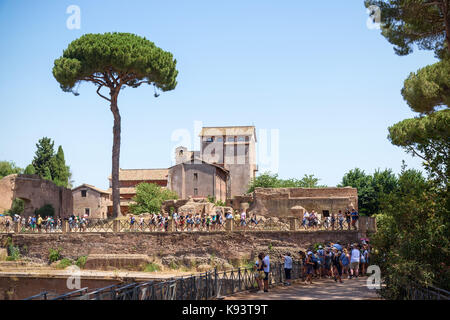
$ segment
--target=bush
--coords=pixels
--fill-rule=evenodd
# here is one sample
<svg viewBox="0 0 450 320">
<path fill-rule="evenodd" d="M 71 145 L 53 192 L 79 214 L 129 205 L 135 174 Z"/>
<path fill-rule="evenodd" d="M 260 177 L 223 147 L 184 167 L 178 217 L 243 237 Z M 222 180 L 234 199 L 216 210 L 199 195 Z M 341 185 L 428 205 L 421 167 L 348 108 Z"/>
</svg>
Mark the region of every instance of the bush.
<svg viewBox="0 0 450 320">
<path fill-rule="evenodd" d="M 87 256 L 81 256 L 76 260 L 75 265 L 76 265 L 80 268 L 84 268 L 85 265 L 87 260 Z"/>
<path fill-rule="evenodd" d="M 64 269 L 73 264 L 73 261 L 67 258 L 64 258 L 58 263 L 57 268 Z"/>
<path fill-rule="evenodd" d="M 50 263 L 57 261 L 61 259 L 61 252 L 60 254 L 61 248 L 55 249 L 50 248 L 49 250 L 49 254 L 48 258 Z"/>
<path fill-rule="evenodd" d="M 146 272 L 152 272 L 161 271 L 161 267 L 156 263 L 152 262 L 153 263 L 149 263 L 145 266 L 143 271 Z"/>
<path fill-rule="evenodd" d="M 39 209 L 35 211 L 36 216 L 37 215 L 39 215 L 43 218 L 49 216 L 54 216 L 54 213 L 55 211 L 52 205 L 50 204 L 46 204 Z"/>
<path fill-rule="evenodd" d="M 179 268 L 179 266 L 173 261 L 171 262 L 170 262 L 169 266 L 170 268 L 175 270 Z"/>
<path fill-rule="evenodd" d="M 20 257 L 21 257 L 19 248 L 17 246 L 13 246 L 12 242 L 8 247 L 8 254 L 9 254 L 7 258 L 5 259 L 8 261 L 15 261 L 20 259 Z"/>
<path fill-rule="evenodd" d="M 24 200 L 23 200 L 19 198 L 15 198 L 12 203 L 11 208 L 9 211 L 11 216 L 12 215 L 16 214 L 20 215 L 24 212 L 25 208 Z"/>
</svg>

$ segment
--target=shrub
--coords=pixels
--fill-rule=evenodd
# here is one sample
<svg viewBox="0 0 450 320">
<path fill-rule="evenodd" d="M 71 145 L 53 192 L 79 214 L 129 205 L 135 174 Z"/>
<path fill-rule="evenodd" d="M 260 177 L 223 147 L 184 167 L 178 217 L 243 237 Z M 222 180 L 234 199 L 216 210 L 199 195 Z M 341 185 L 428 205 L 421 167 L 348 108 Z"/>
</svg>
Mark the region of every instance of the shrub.
<svg viewBox="0 0 450 320">
<path fill-rule="evenodd" d="M 61 259 L 61 248 L 55 249 L 50 248 L 49 250 L 49 254 L 48 258 L 50 263 L 57 261 Z"/>
<path fill-rule="evenodd" d="M 156 263 L 152 262 L 150 263 L 149 263 L 145 266 L 143 271 L 146 272 L 152 272 L 161 271 L 161 267 Z"/>
<path fill-rule="evenodd" d="M 81 256 L 76 260 L 75 265 L 76 265 L 80 268 L 84 268 L 85 265 L 87 260 L 87 256 Z"/>
<path fill-rule="evenodd" d="M 64 258 L 58 263 L 57 268 L 64 269 L 67 267 L 72 265 L 73 263 L 72 259 Z"/>
<path fill-rule="evenodd" d="M 169 265 L 170 268 L 175 270 L 176 269 L 180 268 L 179 267 L 174 261 L 171 261 Z"/>
<path fill-rule="evenodd" d="M 25 208 L 25 205 L 24 200 L 23 200 L 19 198 L 15 198 L 12 203 L 11 208 L 9 211 L 10 215 L 12 215 L 16 214 L 20 215 L 24 212 Z"/>
<path fill-rule="evenodd" d="M 9 256 L 5 259 L 8 261 L 15 261 L 19 259 L 20 259 L 20 251 L 18 247 L 17 246 L 13 246 L 12 242 L 10 245 L 9 243 L 8 250 Z"/>
</svg>

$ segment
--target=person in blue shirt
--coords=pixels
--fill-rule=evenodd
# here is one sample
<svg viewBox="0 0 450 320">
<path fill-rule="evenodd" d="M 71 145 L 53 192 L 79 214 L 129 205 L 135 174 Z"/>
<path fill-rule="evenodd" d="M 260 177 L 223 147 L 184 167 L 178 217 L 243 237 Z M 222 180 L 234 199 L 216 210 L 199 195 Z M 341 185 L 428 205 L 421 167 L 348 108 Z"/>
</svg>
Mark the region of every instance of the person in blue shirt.
<svg viewBox="0 0 450 320">
<path fill-rule="evenodd" d="M 349 262 L 350 262 L 347 249 L 344 249 L 340 257 L 341 263 L 342 261 L 343 270 L 343 274 L 347 274 L 347 277 L 350 278 L 349 275 Z"/>
</svg>

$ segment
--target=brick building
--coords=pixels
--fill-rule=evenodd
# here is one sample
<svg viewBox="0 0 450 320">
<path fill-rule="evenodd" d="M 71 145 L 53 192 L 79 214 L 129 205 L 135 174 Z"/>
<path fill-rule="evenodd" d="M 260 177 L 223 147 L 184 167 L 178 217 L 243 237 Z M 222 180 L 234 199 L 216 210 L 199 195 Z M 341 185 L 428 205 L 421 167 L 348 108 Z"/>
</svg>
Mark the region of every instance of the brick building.
<svg viewBox="0 0 450 320">
<path fill-rule="evenodd" d="M 80 216 L 87 215 L 91 218 L 98 218 L 102 219 L 107 218 L 107 207 L 110 201 L 110 192 L 100 189 L 88 184 L 84 184 L 72 189 L 73 204 L 74 208 L 73 213 Z"/>
</svg>

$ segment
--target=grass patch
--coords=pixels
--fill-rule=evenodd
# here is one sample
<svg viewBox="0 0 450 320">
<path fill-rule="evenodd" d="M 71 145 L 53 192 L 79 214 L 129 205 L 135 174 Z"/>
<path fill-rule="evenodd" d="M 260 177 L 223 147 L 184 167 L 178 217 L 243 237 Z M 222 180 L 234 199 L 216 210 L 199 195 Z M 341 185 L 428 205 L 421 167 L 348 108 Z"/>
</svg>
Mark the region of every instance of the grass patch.
<svg viewBox="0 0 450 320">
<path fill-rule="evenodd" d="M 80 268 L 84 268 L 85 265 L 87 260 L 87 256 L 82 256 L 78 257 L 75 263 L 75 265 L 76 265 Z"/>
<path fill-rule="evenodd" d="M 173 261 L 171 263 L 170 261 L 169 268 L 175 270 L 179 268 L 178 264 Z"/>
<path fill-rule="evenodd" d="M 50 263 L 56 262 L 57 261 L 61 259 L 61 248 L 55 249 L 50 248 L 49 250 L 49 254 L 48 258 Z"/>
<path fill-rule="evenodd" d="M 73 261 L 72 260 L 67 258 L 62 258 L 64 259 L 61 259 L 59 263 L 58 263 L 56 267 L 60 269 L 64 269 L 73 264 Z"/>
<path fill-rule="evenodd" d="M 143 271 L 146 272 L 154 272 L 161 271 L 161 267 L 156 263 L 153 262 L 146 264 Z"/>
<path fill-rule="evenodd" d="M 7 250 L 9 254 L 7 258 L 6 257 L 6 261 L 15 261 L 20 259 L 20 257 L 21 257 L 19 248 L 17 246 L 13 246 L 13 245 L 14 244 L 10 243 Z"/>
</svg>

